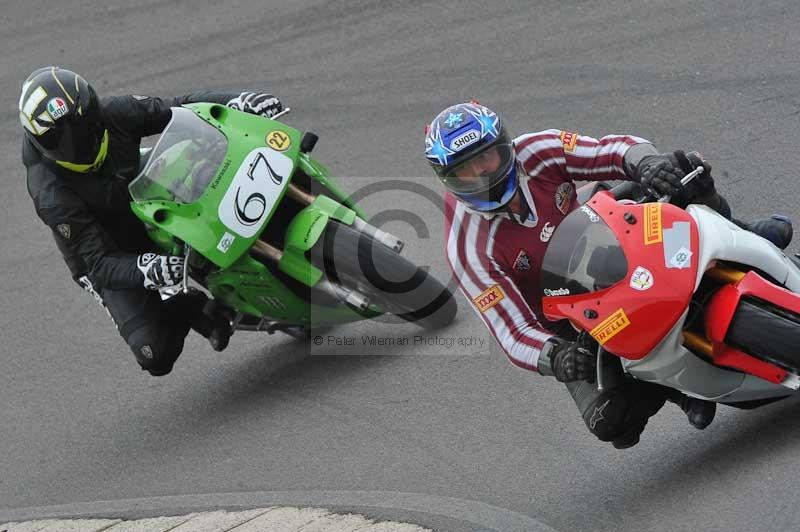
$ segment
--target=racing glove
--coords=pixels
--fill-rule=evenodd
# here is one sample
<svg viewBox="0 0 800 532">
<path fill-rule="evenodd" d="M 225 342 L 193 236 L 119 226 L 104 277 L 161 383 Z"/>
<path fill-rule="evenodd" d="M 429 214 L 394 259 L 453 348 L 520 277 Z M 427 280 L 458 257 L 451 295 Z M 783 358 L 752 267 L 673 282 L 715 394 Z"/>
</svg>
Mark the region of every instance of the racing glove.
<svg viewBox="0 0 800 532">
<path fill-rule="evenodd" d="M 539 372 L 545 375 L 552 375 L 560 382 L 571 382 L 581 380 L 593 383 L 596 377 L 596 356 L 580 341 L 566 341 L 553 336 L 546 341 L 541 353 L 539 363 Z"/>
<path fill-rule="evenodd" d="M 681 180 L 685 175 L 677 156 L 677 152 L 654 155 L 644 156 L 636 168 L 636 176 L 643 185 L 651 189 L 660 196 L 665 195 L 675 195 L 682 187 Z"/>
<path fill-rule="evenodd" d="M 642 184 L 651 189 L 660 196 L 662 195 L 677 196 L 675 203 L 681 205 L 685 205 L 689 203 L 702 203 L 717 193 L 711 175 L 711 165 L 697 152 L 686 153 L 678 150 L 671 153 L 644 156 L 636 167 L 636 175 Z M 681 180 L 686 174 L 700 166 L 704 166 L 704 172 L 696 177 L 685 186 L 681 186 Z"/>
<path fill-rule="evenodd" d="M 226 106 L 235 109 L 249 113 L 270 118 L 283 110 L 283 106 L 279 99 L 267 93 L 243 92 L 237 97 L 232 99 L 226 103 Z"/>
<path fill-rule="evenodd" d="M 178 256 L 171 256 L 157 255 L 153 253 L 147 253 L 140 255 L 137 259 L 137 266 L 143 275 L 143 284 L 146 289 L 153 290 L 175 286 L 182 281 L 183 271 L 185 264 L 185 258 Z"/>
</svg>

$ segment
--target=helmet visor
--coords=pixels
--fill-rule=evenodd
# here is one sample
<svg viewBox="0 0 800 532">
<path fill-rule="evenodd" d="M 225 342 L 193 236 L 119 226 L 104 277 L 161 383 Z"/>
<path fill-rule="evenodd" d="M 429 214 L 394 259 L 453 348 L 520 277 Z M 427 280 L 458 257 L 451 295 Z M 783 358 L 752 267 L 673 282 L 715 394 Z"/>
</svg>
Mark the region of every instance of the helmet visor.
<svg viewBox="0 0 800 532">
<path fill-rule="evenodd" d="M 494 143 L 481 150 L 475 152 L 445 169 L 441 178 L 446 187 L 453 192 L 460 194 L 479 195 L 495 188 L 505 180 L 514 162 L 514 152 L 510 143 Z"/>
<path fill-rule="evenodd" d="M 76 164 L 90 164 L 94 162 L 98 154 L 105 129 L 98 123 L 67 117 L 63 117 L 57 127 L 54 127 L 41 136 L 29 136 L 33 142 L 46 157 L 53 160 Z"/>
</svg>

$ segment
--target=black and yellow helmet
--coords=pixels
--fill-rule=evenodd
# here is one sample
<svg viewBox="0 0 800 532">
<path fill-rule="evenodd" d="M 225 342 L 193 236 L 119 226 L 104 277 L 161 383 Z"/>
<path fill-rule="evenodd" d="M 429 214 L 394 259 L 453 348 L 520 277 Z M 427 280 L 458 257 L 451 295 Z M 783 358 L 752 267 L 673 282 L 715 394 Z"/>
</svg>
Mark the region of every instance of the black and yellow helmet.
<svg viewBox="0 0 800 532">
<path fill-rule="evenodd" d="M 51 66 L 38 69 L 31 73 L 23 83 L 19 104 L 19 117 L 26 136 L 43 156 L 70 170 L 78 172 L 90 172 L 100 167 L 105 160 L 108 144 L 108 133 L 100 121 L 98 96 L 90 84 L 80 76 L 72 71 Z"/>
</svg>

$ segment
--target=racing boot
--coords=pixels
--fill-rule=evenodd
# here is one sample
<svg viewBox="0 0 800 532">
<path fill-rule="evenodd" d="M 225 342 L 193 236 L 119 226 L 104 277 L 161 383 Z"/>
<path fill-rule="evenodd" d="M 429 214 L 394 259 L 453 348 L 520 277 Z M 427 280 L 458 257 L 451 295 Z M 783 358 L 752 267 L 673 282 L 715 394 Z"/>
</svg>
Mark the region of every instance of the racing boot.
<svg viewBox="0 0 800 532">
<path fill-rule="evenodd" d="M 209 299 L 203 308 L 203 310 L 195 319 L 192 324 L 192 328 L 207 339 L 215 351 L 222 351 L 228 346 L 230 338 L 233 333 L 230 319 L 220 305 L 214 299 Z"/>
<path fill-rule="evenodd" d="M 733 220 L 737 225 L 762 237 L 768 240 L 780 249 L 785 249 L 791 242 L 793 235 L 792 219 L 787 216 L 779 214 L 773 214 L 770 218 L 760 219 L 750 222 L 745 222 L 738 220 Z"/>
<path fill-rule="evenodd" d="M 690 397 L 682 393 L 676 391 L 669 399 L 669 401 L 679 406 L 685 413 L 690 424 L 697 429 L 702 430 L 706 428 L 713 421 L 716 410 L 716 403 L 696 398 Z"/>
</svg>

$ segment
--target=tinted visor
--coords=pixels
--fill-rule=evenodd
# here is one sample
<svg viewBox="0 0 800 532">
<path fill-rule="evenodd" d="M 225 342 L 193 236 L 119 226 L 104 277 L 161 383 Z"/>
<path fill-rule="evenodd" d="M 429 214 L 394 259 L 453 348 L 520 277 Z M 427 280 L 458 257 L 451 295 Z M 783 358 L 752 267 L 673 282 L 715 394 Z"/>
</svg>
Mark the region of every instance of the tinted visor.
<svg viewBox="0 0 800 532">
<path fill-rule="evenodd" d="M 57 127 L 53 127 L 41 136 L 30 136 L 31 140 L 47 158 L 54 160 L 77 164 L 90 164 L 94 162 L 99 150 L 104 130 L 100 123 L 87 121 L 85 117 L 70 117 L 60 119 Z"/>
<path fill-rule="evenodd" d="M 468 195 L 479 196 L 490 191 L 504 182 L 514 163 L 515 157 L 513 149 L 510 143 L 495 143 L 471 154 L 467 157 L 444 169 L 441 178 L 446 187 L 455 193 Z"/>
</svg>

